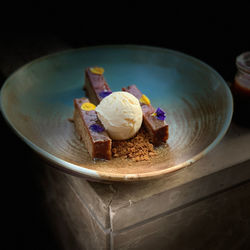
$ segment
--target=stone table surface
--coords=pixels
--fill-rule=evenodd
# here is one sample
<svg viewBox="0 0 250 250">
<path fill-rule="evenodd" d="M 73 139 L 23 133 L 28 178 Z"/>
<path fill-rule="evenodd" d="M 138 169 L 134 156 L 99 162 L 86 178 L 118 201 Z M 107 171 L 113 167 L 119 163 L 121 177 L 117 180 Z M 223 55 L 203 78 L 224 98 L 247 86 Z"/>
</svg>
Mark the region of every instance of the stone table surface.
<svg viewBox="0 0 250 250">
<path fill-rule="evenodd" d="M 64 205 L 59 208 L 64 217 L 80 208 L 84 210 L 83 218 L 87 217 L 92 221 L 79 224 L 78 218 L 68 218 L 67 225 L 75 230 L 84 229 L 82 234 L 91 239 L 95 233 L 98 240 L 88 243 L 87 249 L 93 249 L 97 246 L 101 249 L 149 249 L 157 242 L 159 250 L 171 245 L 171 249 L 181 249 L 176 239 L 180 234 L 179 230 L 183 228 L 187 230 L 182 237 L 187 236 L 186 249 L 193 249 L 194 246 L 202 250 L 203 242 L 211 238 L 214 243 L 209 249 L 221 249 L 232 244 L 244 244 L 250 240 L 249 228 L 250 216 L 250 195 L 249 191 L 250 169 L 250 152 L 249 148 L 250 136 L 250 129 L 240 127 L 232 122 L 229 130 L 224 138 L 218 146 L 203 158 L 191 166 L 158 179 L 148 181 L 131 183 L 115 183 L 107 184 L 88 181 L 81 178 L 62 173 L 47 166 L 43 185 L 48 188 L 50 197 L 56 182 L 59 188 L 50 200 L 58 201 L 58 196 L 68 194 L 67 189 L 62 192 L 61 187 L 67 185 L 75 196 L 78 203 L 72 206 Z M 209 232 L 205 230 L 199 241 L 195 236 L 201 229 L 196 227 L 199 220 L 204 220 L 200 226 L 211 228 Z M 233 218 L 234 223 L 242 223 L 240 230 L 232 232 L 232 225 L 227 221 Z M 227 243 L 221 244 L 222 248 L 217 248 L 219 241 L 218 235 L 224 240 L 230 234 L 234 234 Z M 85 242 L 81 238 L 75 239 L 75 233 L 73 237 L 81 246 L 85 246 Z M 167 233 L 169 229 L 173 238 L 169 239 Z M 158 236 L 164 243 L 158 243 Z M 192 238 L 193 245 L 187 239 Z M 234 211 L 230 210 L 234 207 Z"/>
</svg>

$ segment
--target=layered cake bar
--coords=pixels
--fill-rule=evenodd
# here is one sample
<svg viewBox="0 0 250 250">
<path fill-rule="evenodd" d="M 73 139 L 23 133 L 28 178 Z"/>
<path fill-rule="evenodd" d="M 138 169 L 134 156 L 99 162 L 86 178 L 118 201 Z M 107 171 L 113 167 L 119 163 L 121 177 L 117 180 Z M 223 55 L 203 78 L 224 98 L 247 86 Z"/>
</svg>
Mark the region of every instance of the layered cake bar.
<svg viewBox="0 0 250 250">
<path fill-rule="evenodd" d="M 140 102 L 143 114 L 143 124 L 148 132 L 151 138 L 152 142 L 154 146 L 158 146 L 161 144 L 166 142 L 168 138 L 168 124 L 166 124 L 165 120 L 158 119 L 156 115 L 154 115 L 156 111 L 154 107 L 149 103 L 147 104 Z M 143 95 L 140 90 L 135 86 L 137 85 L 131 85 L 126 88 L 122 88 L 122 90 L 127 92 L 133 95 L 139 100 L 141 100 L 141 99 Z"/>
<path fill-rule="evenodd" d="M 96 107 L 86 98 L 82 98 L 78 99 L 74 99 L 74 114 L 73 118 L 77 134 L 79 135 L 81 140 L 84 142 L 87 149 L 89 153 L 92 158 L 97 158 L 110 160 L 112 155 L 111 151 L 112 141 L 103 127 L 97 116 L 96 112 L 93 107 Z"/>
<path fill-rule="evenodd" d="M 83 89 L 85 90 L 87 95 L 92 102 L 96 105 L 100 103 L 100 102 L 107 94 L 111 93 L 111 90 L 108 85 L 104 78 L 103 73 L 102 71 L 101 73 L 102 68 L 96 67 L 87 67 L 85 71 L 85 81 Z"/>
</svg>

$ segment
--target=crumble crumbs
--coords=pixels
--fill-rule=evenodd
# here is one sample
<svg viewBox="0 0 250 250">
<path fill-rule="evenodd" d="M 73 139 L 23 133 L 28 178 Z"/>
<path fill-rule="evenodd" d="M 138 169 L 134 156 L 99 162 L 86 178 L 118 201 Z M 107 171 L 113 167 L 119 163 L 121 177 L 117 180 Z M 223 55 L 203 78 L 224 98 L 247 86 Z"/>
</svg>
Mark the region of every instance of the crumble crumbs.
<svg viewBox="0 0 250 250">
<path fill-rule="evenodd" d="M 113 140 L 112 147 L 112 153 L 114 158 L 116 158 L 120 157 L 124 159 L 126 159 L 127 158 L 137 162 L 140 161 L 146 161 L 150 159 L 150 157 L 155 156 L 156 154 L 153 144 L 150 142 L 150 138 L 147 132 L 142 128 L 141 128 L 135 137 L 132 138 L 127 140 L 121 141 L 123 140 L 117 141 Z"/>
</svg>

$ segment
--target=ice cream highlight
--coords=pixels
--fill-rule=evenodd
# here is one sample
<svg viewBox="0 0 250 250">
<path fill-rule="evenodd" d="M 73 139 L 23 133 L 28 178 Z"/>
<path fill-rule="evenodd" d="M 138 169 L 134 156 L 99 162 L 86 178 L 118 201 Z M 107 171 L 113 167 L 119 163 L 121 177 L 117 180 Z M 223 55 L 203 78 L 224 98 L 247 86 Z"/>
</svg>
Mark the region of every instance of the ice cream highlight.
<svg viewBox="0 0 250 250">
<path fill-rule="evenodd" d="M 132 137 L 137 133 L 141 126 L 142 122 L 142 110 L 138 99 L 131 94 L 126 92 L 121 91 L 119 92 L 114 92 L 104 98 L 96 108 L 96 111 L 99 119 L 102 123 L 111 138 L 115 140 L 124 140 L 128 139 Z"/>
</svg>

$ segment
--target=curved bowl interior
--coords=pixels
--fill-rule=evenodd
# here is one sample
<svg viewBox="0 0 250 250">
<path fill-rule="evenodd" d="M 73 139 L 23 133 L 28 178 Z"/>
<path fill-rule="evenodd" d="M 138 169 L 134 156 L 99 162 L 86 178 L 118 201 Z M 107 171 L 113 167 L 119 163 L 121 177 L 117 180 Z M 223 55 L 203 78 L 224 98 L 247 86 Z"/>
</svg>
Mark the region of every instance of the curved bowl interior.
<svg viewBox="0 0 250 250">
<path fill-rule="evenodd" d="M 8 78 L 1 91 L 1 100 L 2 112 L 9 123 L 23 140 L 44 157 L 64 170 L 91 178 L 102 180 L 115 180 L 122 181 L 146 179 L 157 177 L 189 165 L 203 156 L 217 144 L 224 135 L 230 125 L 232 114 L 232 96 L 222 77 L 209 66 L 194 58 L 178 52 L 161 48 L 134 46 L 100 46 L 67 51 L 40 58 L 22 67 Z M 105 70 L 104 76 L 113 91 L 119 91 L 124 86 L 136 84 L 141 91 L 149 97 L 153 106 L 163 108 L 167 113 L 167 122 L 169 126 L 169 139 L 166 145 L 157 149 L 157 156 L 146 162 L 133 162 L 128 160 L 114 159 L 110 161 L 92 161 L 84 145 L 75 134 L 74 125 L 67 120 L 73 116 L 73 99 L 81 97 L 85 95 L 82 89 L 84 81 L 84 68 L 94 65 L 102 66 Z"/>
</svg>

